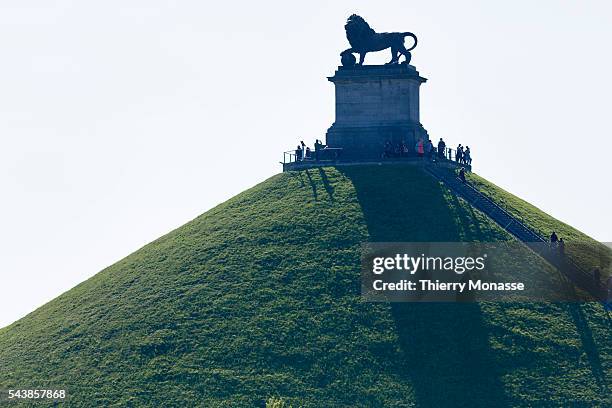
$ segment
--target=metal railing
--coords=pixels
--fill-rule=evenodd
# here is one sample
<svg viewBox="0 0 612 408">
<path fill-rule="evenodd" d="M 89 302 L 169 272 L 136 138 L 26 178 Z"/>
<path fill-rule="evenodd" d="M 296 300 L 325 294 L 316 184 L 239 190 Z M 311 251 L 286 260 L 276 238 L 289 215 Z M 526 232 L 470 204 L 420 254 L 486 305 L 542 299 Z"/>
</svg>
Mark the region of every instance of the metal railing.
<svg viewBox="0 0 612 408">
<path fill-rule="evenodd" d="M 315 162 L 332 162 L 337 160 L 340 156 L 343 149 L 341 148 L 327 147 L 327 146 L 322 149 L 318 150 L 302 151 L 303 156 L 299 157 L 296 150 L 292 150 L 283 152 L 283 160 L 282 164 L 286 164 L 302 162 L 306 162 L 310 163 Z"/>
<path fill-rule="evenodd" d="M 300 151 L 300 155 L 297 150 L 291 150 L 283 152 L 283 160 L 280 164 L 289 164 L 299 162 L 331 162 L 339 159 L 343 149 L 339 148 L 327 146 L 319 150 Z M 469 163 L 456 160 L 456 149 L 446 147 L 442 155 L 438 154 L 438 150 L 435 146 L 430 153 L 425 153 L 425 157 L 429 157 L 433 160 L 440 158 L 466 166 L 471 166 L 471 157 Z M 384 151 L 381 155 L 381 159 L 414 158 L 416 152 L 404 152 L 400 153 L 395 151 Z"/>
<path fill-rule="evenodd" d="M 505 208 L 505 203 L 501 204 L 494 200 L 475 186 L 470 183 L 465 183 L 455 176 L 451 176 L 453 181 L 458 185 L 469 190 L 478 198 L 471 200 L 456 187 L 453 183 L 449 183 L 445 176 L 439 174 L 431 168 L 427 168 L 427 172 L 442 182 L 456 194 L 460 195 L 472 205 L 486 213 L 484 209 L 480 208 L 479 202 L 486 202 L 493 206 L 500 214 L 511 220 L 508 225 L 499 225 L 507 231 L 527 244 L 531 242 L 544 243 L 548 243 L 550 246 L 548 253 L 537 252 L 565 274 L 573 275 L 574 279 L 583 284 L 583 287 L 591 288 L 593 293 L 598 300 L 602 300 L 605 290 L 605 286 L 601 282 L 594 282 L 592 275 L 574 260 L 552 244 L 536 230 L 528 226 L 524 219 L 516 214 L 508 208 Z M 514 232 L 509 229 L 512 223 L 516 224 L 536 240 L 523 241 Z M 487 214 L 492 217 L 495 214 Z"/>
<path fill-rule="evenodd" d="M 470 157 L 469 162 L 466 162 L 462 157 L 461 161 L 459 161 L 457 159 L 456 149 L 454 149 L 446 147 L 445 149 L 444 156 L 447 160 L 457 162 L 457 163 L 471 166 L 472 159 L 471 158 L 471 154 Z"/>
<path fill-rule="evenodd" d="M 296 162 L 297 160 L 297 155 L 295 150 L 290 150 L 292 151 L 287 151 L 283 152 L 283 160 L 282 164 L 286 164 Z"/>
</svg>

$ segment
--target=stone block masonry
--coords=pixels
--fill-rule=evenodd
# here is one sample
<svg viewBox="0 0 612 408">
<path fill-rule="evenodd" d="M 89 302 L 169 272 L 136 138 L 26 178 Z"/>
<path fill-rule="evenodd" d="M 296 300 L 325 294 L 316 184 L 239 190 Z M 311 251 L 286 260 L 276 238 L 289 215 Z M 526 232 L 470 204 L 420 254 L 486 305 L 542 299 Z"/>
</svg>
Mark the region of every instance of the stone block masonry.
<svg viewBox="0 0 612 408">
<path fill-rule="evenodd" d="M 331 147 L 343 148 L 341 160 L 365 160 L 380 159 L 387 141 L 396 144 L 404 142 L 413 155 L 414 147 L 419 138 L 428 139 L 427 132 L 420 123 L 419 112 L 419 86 L 427 80 L 420 76 L 414 66 L 402 64 L 400 65 L 386 65 L 339 67 L 334 76 L 328 78 L 335 86 L 335 122 L 328 130 L 325 143 Z"/>
</svg>

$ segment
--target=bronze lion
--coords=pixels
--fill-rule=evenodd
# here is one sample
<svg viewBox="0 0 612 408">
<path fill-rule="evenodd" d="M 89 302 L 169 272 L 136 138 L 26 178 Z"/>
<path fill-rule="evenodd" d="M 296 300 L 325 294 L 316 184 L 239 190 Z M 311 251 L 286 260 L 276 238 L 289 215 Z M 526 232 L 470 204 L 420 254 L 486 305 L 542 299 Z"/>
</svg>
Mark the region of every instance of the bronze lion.
<svg viewBox="0 0 612 408">
<path fill-rule="evenodd" d="M 403 63 L 408 64 L 411 59 L 410 51 L 416 47 L 417 43 L 417 36 L 410 32 L 406 32 L 376 33 L 363 18 L 353 13 L 347 20 L 345 27 L 346 35 L 351 47 L 341 53 L 342 61 L 343 65 L 355 65 L 355 57 L 351 54 L 356 53 L 360 54 L 359 65 L 363 64 L 365 57 L 368 52 L 372 52 L 384 50 L 390 47 L 392 59 L 387 64 L 398 64 L 400 55 L 404 55 L 405 59 Z M 404 47 L 404 38 L 408 36 L 414 39 L 414 44 L 409 48 Z"/>
</svg>

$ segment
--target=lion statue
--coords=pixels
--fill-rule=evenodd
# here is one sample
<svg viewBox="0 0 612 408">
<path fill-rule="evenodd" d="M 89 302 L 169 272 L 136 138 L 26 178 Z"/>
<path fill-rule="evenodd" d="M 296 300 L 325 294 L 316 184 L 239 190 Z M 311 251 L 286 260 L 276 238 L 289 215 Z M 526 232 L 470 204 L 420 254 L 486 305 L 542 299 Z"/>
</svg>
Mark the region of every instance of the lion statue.
<svg viewBox="0 0 612 408">
<path fill-rule="evenodd" d="M 410 51 L 414 49 L 417 45 L 417 36 L 409 32 L 376 33 L 363 18 L 355 14 L 349 17 L 345 26 L 346 35 L 351 47 L 341 53 L 342 61 L 343 65 L 355 65 L 355 57 L 351 54 L 355 53 L 359 53 L 359 65 L 363 65 L 364 60 L 367 53 L 384 50 L 390 47 L 392 59 L 387 64 L 395 64 L 399 63 L 400 55 L 404 55 L 405 59 L 403 63 L 408 64 L 411 59 Z M 408 36 L 413 38 L 414 44 L 409 48 L 404 47 L 404 38 Z"/>
</svg>

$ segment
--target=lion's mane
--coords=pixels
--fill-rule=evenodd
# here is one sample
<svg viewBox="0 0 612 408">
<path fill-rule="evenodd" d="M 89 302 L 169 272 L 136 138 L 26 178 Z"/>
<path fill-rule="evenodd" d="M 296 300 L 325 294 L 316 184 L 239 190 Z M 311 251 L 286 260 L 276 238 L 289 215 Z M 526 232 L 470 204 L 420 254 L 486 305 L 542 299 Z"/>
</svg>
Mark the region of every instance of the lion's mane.
<svg viewBox="0 0 612 408">
<path fill-rule="evenodd" d="M 351 46 L 355 49 L 360 49 L 362 45 L 368 41 L 375 33 L 375 32 L 363 18 L 358 15 L 352 14 L 347 20 L 345 27 L 347 38 Z"/>
</svg>

